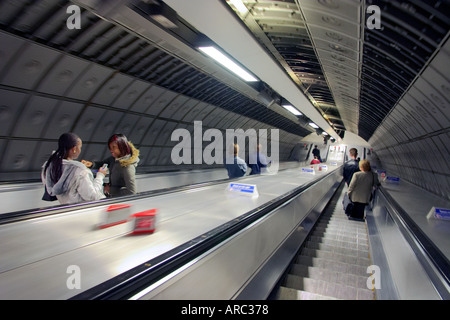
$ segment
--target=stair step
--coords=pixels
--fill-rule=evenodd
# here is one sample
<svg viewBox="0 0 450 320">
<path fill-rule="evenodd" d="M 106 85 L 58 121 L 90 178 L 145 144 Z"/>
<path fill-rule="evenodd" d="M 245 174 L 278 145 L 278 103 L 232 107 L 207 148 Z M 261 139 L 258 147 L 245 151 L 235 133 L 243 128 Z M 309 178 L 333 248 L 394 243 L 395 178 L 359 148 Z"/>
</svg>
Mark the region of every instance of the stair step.
<svg viewBox="0 0 450 320">
<path fill-rule="evenodd" d="M 354 229 L 348 228 L 344 226 L 339 227 L 337 226 L 330 226 L 326 227 L 322 226 L 316 226 L 314 231 L 332 233 L 344 234 L 348 236 L 355 235 L 367 235 L 367 231 L 364 229 Z"/>
<path fill-rule="evenodd" d="M 358 261 L 358 264 L 349 263 L 345 261 L 343 257 L 336 256 L 328 258 L 316 257 L 304 255 L 299 255 L 295 261 L 295 264 L 297 264 L 325 269 L 342 273 L 351 274 L 360 276 L 364 276 L 368 277 L 367 269 L 370 265 L 370 261 L 368 259 L 365 264 L 364 261 Z"/>
<path fill-rule="evenodd" d="M 335 300 L 337 299 L 332 297 L 316 294 L 309 292 L 294 289 L 281 286 L 278 291 L 276 299 L 281 300 Z"/>
<path fill-rule="evenodd" d="M 352 225 L 359 226 L 364 224 L 359 221 L 349 220 L 347 215 L 339 210 L 336 210 L 336 211 L 331 214 L 333 215 L 325 215 L 321 216 L 321 220 L 329 220 L 338 221 L 336 220 L 342 221 L 346 221 L 352 224 Z"/>
<path fill-rule="evenodd" d="M 369 257 L 369 241 L 367 233 L 367 226 L 365 222 L 349 220 L 342 208 L 342 201 L 345 189 L 341 187 L 341 195 L 332 199 L 312 230 L 290 268 L 282 286 L 278 289 L 277 299 L 294 300 L 350 299 L 355 300 L 374 300 L 375 296 L 372 290 L 367 289 L 367 280 L 370 275 L 366 270 L 371 264 Z"/>
<path fill-rule="evenodd" d="M 358 234 L 352 233 L 346 233 L 327 231 L 322 231 L 316 230 L 311 233 L 311 236 L 323 238 L 328 239 L 333 239 L 341 241 L 358 241 L 358 242 L 362 241 L 362 243 L 368 243 L 368 241 L 367 234 L 363 234 L 359 233 Z"/>
<path fill-rule="evenodd" d="M 352 220 L 348 219 L 348 216 L 344 215 L 340 216 L 336 215 L 338 216 L 328 217 L 321 217 L 320 221 L 317 222 L 320 223 L 344 223 L 350 226 L 357 228 L 363 227 L 366 224 L 361 221 Z"/>
<path fill-rule="evenodd" d="M 365 224 L 362 223 L 358 221 L 352 220 L 344 220 L 339 219 L 335 220 L 322 220 L 317 224 L 318 226 L 327 227 L 329 226 L 334 227 L 344 227 L 353 230 L 362 230 L 365 228 Z"/>
<path fill-rule="evenodd" d="M 299 276 L 305 278 L 309 278 L 328 282 L 350 286 L 363 289 L 367 289 L 367 282 L 368 276 L 363 276 L 338 272 L 334 270 L 325 269 L 317 267 L 306 266 L 306 265 L 295 264 L 290 268 L 289 274 Z"/>
<path fill-rule="evenodd" d="M 331 215 L 326 215 L 321 217 L 321 221 L 325 221 L 334 222 L 334 221 L 339 222 L 347 222 L 351 225 L 360 226 L 363 224 L 359 223 L 359 221 L 349 220 L 347 215 L 336 212 L 335 214 Z"/>
<path fill-rule="evenodd" d="M 340 284 L 330 283 L 325 281 L 302 277 L 289 274 L 286 279 L 284 286 L 290 288 L 309 292 L 315 294 L 332 297 L 339 299 L 354 300 L 374 300 L 374 295 L 371 290 L 353 287 Z"/>
<path fill-rule="evenodd" d="M 316 223 L 315 228 L 321 230 L 325 230 L 329 229 L 335 231 L 344 231 L 348 233 L 366 233 L 366 229 L 365 225 L 363 226 L 357 226 L 342 222 L 343 223 L 335 223 L 321 222 L 317 224 Z M 360 223 L 362 222 L 357 222 Z"/>
<path fill-rule="evenodd" d="M 327 245 L 340 246 L 340 247 L 354 249 L 364 251 L 368 251 L 369 248 L 367 240 L 363 240 L 353 239 L 346 237 L 341 237 L 341 239 L 336 239 L 328 237 L 322 237 L 311 235 L 308 240 L 312 242 L 319 243 Z"/>
<path fill-rule="evenodd" d="M 366 267 L 370 265 L 370 260 L 368 255 L 360 257 L 358 256 L 354 256 L 346 255 L 336 252 L 319 250 L 311 248 L 304 248 L 299 256 L 306 256 L 331 260 L 338 262 L 341 262 L 355 265 L 364 266 Z"/>
<path fill-rule="evenodd" d="M 320 250 L 332 252 L 344 255 L 359 257 L 365 258 L 368 257 L 368 250 L 360 250 L 356 249 L 348 248 L 332 245 L 320 243 L 315 242 L 307 241 L 304 247 L 306 248 Z"/>
</svg>

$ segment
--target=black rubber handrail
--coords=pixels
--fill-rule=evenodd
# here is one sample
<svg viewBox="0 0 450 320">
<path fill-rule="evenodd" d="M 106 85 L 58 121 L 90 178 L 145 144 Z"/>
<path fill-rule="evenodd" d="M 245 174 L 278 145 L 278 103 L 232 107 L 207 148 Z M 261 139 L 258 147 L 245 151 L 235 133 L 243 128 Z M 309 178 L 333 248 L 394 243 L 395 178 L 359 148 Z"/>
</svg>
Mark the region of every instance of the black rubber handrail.
<svg viewBox="0 0 450 320">
<path fill-rule="evenodd" d="M 417 243 L 428 258 L 448 285 L 450 285 L 450 263 L 448 259 L 434 243 L 413 220 L 408 214 L 400 205 L 389 193 L 385 188 L 381 187 L 379 189 L 389 204 L 392 208 L 394 212 L 392 212 L 403 224 L 416 243 Z"/>
<path fill-rule="evenodd" d="M 181 267 L 187 264 L 247 227 L 254 222 L 260 219 L 314 185 L 331 175 L 337 172 L 333 171 L 318 179 L 296 188 L 287 193 L 272 200 L 259 207 L 252 210 L 240 216 L 169 251 L 163 254 L 137 266 L 109 280 L 83 292 L 71 298 L 71 300 L 109 300 L 128 299 Z"/>
<path fill-rule="evenodd" d="M 43 217 L 65 213 L 76 210 L 81 210 L 95 207 L 101 205 L 107 205 L 124 202 L 131 201 L 168 194 L 176 192 L 181 192 L 231 182 L 244 180 L 251 177 L 253 178 L 256 176 L 244 176 L 246 177 L 231 179 L 222 179 L 194 184 L 147 191 L 141 192 L 137 194 L 133 195 L 102 199 L 100 200 L 67 205 L 58 205 L 40 208 L 29 209 L 5 213 L 0 213 L 0 225 Z M 278 170 L 281 171 L 288 170 L 293 168 L 287 168 Z"/>
<path fill-rule="evenodd" d="M 0 225 L 27 220 L 64 213 L 76 210 L 80 210 L 95 207 L 101 205 L 107 205 L 124 202 L 131 201 L 168 194 L 170 193 L 179 192 L 221 184 L 225 182 L 236 181 L 236 180 L 223 179 L 214 181 L 182 186 L 174 187 L 149 191 L 141 192 L 135 195 L 124 196 L 113 198 L 107 198 L 95 201 L 66 205 L 58 205 L 49 207 L 24 210 L 0 214 Z"/>
</svg>

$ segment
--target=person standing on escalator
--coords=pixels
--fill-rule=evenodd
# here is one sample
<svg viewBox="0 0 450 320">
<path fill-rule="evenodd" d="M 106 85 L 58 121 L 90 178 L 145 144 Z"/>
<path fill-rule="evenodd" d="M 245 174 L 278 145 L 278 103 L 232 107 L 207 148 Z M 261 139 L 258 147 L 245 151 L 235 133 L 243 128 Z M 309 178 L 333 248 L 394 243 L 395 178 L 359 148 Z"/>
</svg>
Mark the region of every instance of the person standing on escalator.
<svg viewBox="0 0 450 320">
<path fill-rule="evenodd" d="M 320 154 L 320 150 L 319 150 L 317 145 L 315 145 L 314 149 L 312 151 L 314 157 L 318 157 L 317 158 L 321 163 L 322 161 Z"/>
<path fill-rule="evenodd" d="M 81 160 L 87 167 L 93 169 L 99 168 L 106 163 L 110 171 L 109 184 L 105 185 L 105 193 L 113 197 L 128 195 L 132 195 L 137 193 L 137 187 L 135 175 L 137 166 L 139 162 L 139 151 L 131 142 L 127 140 L 126 136 L 122 134 L 113 134 L 108 141 L 108 146 L 111 152 L 111 156 L 101 161 L 91 161 Z"/>
<path fill-rule="evenodd" d="M 100 168 L 95 178 L 90 170 L 87 169 L 85 165 L 76 160 L 81 153 L 82 141 L 75 133 L 64 133 L 59 137 L 58 144 L 58 148 L 43 165 L 41 174 L 41 178 L 45 188 L 43 200 L 48 201 L 58 200 L 62 204 L 68 204 L 98 200 L 106 197 L 103 192 L 103 180 L 108 171 L 106 168 Z"/>
<path fill-rule="evenodd" d="M 230 154 L 226 157 L 225 162 L 225 167 L 227 171 L 229 179 L 232 179 L 242 177 L 246 174 L 247 169 L 247 165 L 245 161 L 246 160 L 244 160 L 238 156 L 239 150 L 239 145 L 237 144 L 233 144 L 230 148 Z"/>
<path fill-rule="evenodd" d="M 349 199 L 353 202 L 354 206 L 351 214 L 348 218 L 352 219 L 364 220 L 365 206 L 371 201 L 372 193 L 375 188 L 379 186 L 378 176 L 371 170 L 370 162 L 367 160 L 361 160 L 359 163 L 359 167 L 360 171 L 353 174 L 348 190 L 348 195 Z"/>
<path fill-rule="evenodd" d="M 351 159 L 344 164 L 343 171 L 343 177 L 348 187 L 350 183 L 352 178 L 352 177 L 354 173 L 360 171 L 359 166 L 359 161 L 357 158 L 358 153 L 356 148 L 350 148 L 349 152 Z"/>
</svg>

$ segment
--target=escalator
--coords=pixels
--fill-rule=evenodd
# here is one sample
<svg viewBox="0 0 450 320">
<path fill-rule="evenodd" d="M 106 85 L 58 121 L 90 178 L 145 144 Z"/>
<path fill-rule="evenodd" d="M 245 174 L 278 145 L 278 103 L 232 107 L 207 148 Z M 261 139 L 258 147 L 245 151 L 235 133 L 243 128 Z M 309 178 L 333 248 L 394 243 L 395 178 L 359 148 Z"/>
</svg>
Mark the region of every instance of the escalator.
<svg viewBox="0 0 450 320">
<path fill-rule="evenodd" d="M 408 215 L 383 187 L 375 194 L 372 211 L 368 211 L 367 223 L 347 220 L 342 208 L 342 199 L 346 189 L 342 184 L 342 168 L 331 166 L 328 171 L 310 175 L 296 169 L 281 171 L 276 175 L 246 177 L 238 181 L 258 186 L 259 198 L 225 193 L 227 181 L 216 181 L 211 183 L 145 193 L 136 196 L 105 200 L 73 206 L 0 214 L 1 240 L 0 287 L 9 288 L 0 292 L 1 297 L 7 299 L 26 299 L 33 298 L 85 300 L 89 299 L 196 300 L 205 299 L 246 300 L 287 299 L 375 299 L 374 291 L 367 289 L 368 266 L 379 267 L 373 275 L 377 285 L 376 300 L 409 298 L 436 299 L 448 299 L 448 260 L 433 243 L 411 220 Z M 107 206 L 118 201 L 132 203 L 137 213 L 154 207 L 160 209 L 157 233 L 140 237 L 128 235 L 127 223 L 108 229 L 97 230 L 95 227 Z M 68 286 L 68 268 L 75 265 L 83 269 L 83 283 L 77 292 Z M 447 229 L 439 233 L 445 225 L 435 221 L 426 221 L 430 225 L 438 226 L 432 231 L 445 237 Z"/>
<path fill-rule="evenodd" d="M 275 299 L 282 300 L 321 300 L 334 299 L 357 300 L 375 300 L 375 293 L 367 288 L 367 280 L 369 276 L 367 269 L 371 264 L 369 249 L 368 234 L 365 222 L 348 220 L 342 207 L 342 200 L 347 187 L 342 184 L 327 206 L 293 261 L 281 282 L 281 286 L 275 294 Z"/>
</svg>

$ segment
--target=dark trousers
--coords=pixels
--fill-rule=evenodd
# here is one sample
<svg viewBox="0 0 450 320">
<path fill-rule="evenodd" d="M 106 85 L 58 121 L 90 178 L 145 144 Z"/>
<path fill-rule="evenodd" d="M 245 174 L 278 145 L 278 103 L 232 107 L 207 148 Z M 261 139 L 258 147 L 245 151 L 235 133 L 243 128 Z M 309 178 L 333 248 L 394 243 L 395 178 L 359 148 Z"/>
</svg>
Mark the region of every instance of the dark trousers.
<svg viewBox="0 0 450 320">
<path fill-rule="evenodd" d="M 364 219 L 364 214 L 366 205 L 365 203 L 353 202 L 354 204 L 351 217 L 353 218 L 360 219 Z"/>
</svg>

